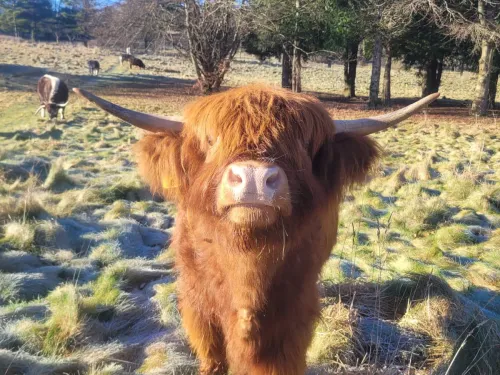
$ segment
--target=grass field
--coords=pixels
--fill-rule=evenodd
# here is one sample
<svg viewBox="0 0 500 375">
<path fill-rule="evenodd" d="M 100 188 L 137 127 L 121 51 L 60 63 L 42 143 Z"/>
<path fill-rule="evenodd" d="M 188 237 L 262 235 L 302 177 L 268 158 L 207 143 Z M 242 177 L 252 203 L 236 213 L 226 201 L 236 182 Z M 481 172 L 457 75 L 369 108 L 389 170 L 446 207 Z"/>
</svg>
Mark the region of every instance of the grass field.
<svg viewBox="0 0 500 375">
<path fill-rule="evenodd" d="M 50 72 L 63 78 L 70 87 L 83 87 L 129 108 L 161 114 L 180 114 L 183 106 L 197 95 L 191 88 L 195 75 L 189 63 L 174 54 L 140 56 L 148 68 L 142 72 L 118 64 L 117 53 L 80 46 L 45 44 L 0 40 L 0 374 L 196 374 L 197 364 L 186 343 L 176 306 L 175 279 L 172 273 L 172 251 L 168 246 L 176 212 L 175 206 L 152 197 L 136 173 L 130 147 L 143 133 L 71 95 L 65 121 L 49 122 L 32 115 L 39 105 L 35 85 L 39 77 Z M 483 119 L 469 116 L 465 100 L 472 99 L 475 75 L 471 73 L 444 72 L 441 94 L 448 99 L 405 122 L 405 126 L 375 135 L 386 153 L 365 187 L 350 192 L 342 208 L 338 243 L 323 271 L 321 286 L 323 313 L 308 354 L 309 374 L 500 374 L 499 344 L 500 288 L 500 126 L 494 116 Z M 347 101 L 339 97 L 342 90 L 342 67 L 308 63 L 304 69 L 303 88 L 321 99 L 334 118 L 353 118 L 368 115 L 363 99 Z M 281 81 L 278 63 L 260 64 L 242 53 L 233 64 L 226 85 L 233 86 L 259 81 L 276 85 Z M 395 66 L 393 73 L 393 97 L 416 98 L 420 93 L 414 73 Z M 361 66 L 357 83 L 359 95 L 367 95 L 371 67 Z M 103 73 L 98 77 L 89 77 L 85 61 L 99 58 Z"/>
</svg>

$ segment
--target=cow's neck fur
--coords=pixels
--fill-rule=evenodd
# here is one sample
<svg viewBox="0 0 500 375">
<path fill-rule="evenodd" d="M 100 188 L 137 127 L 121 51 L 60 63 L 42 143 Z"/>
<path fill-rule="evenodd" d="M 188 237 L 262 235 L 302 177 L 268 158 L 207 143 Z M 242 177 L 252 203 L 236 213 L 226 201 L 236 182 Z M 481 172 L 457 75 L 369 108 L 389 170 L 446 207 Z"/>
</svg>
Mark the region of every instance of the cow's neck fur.
<svg viewBox="0 0 500 375">
<path fill-rule="evenodd" d="M 243 309 L 248 309 L 254 312 L 269 312 L 270 297 L 276 280 L 300 287 L 304 280 L 300 280 L 303 273 L 315 279 L 307 282 L 314 283 L 323 263 L 325 262 L 334 243 L 336 235 L 337 219 L 336 211 L 327 206 L 322 214 L 317 212 L 296 222 L 287 222 L 281 219 L 265 234 L 261 232 L 250 232 L 233 228 L 219 219 L 198 212 L 194 213 L 184 212 L 179 215 L 174 241 L 180 252 L 178 258 L 181 263 L 179 267 L 192 267 L 200 269 L 200 282 L 207 280 L 216 280 L 222 290 L 212 289 L 219 296 L 224 295 L 225 305 L 220 311 L 233 311 Z M 194 262 L 191 266 L 185 263 L 186 253 L 193 253 L 186 257 Z M 329 226 L 329 231 L 322 230 L 322 226 Z M 203 264 L 209 265 L 213 268 L 209 270 Z"/>
</svg>

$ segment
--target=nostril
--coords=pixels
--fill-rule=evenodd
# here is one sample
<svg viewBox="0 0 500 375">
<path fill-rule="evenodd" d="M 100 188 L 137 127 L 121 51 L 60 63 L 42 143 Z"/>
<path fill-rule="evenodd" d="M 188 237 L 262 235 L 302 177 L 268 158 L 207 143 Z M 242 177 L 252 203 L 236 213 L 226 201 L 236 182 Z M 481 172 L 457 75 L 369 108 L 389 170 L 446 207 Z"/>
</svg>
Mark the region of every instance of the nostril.
<svg viewBox="0 0 500 375">
<path fill-rule="evenodd" d="M 274 190 L 276 190 L 278 186 L 279 182 L 279 175 L 278 171 L 275 171 L 267 177 L 266 182 L 266 186 Z"/>
<path fill-rule="evenodd" d="M 236 186 L 239 185 L 243 182 L 243 180 L 239 174 L 234 172 L 233 168 L 230 168 L 227 178 L 228 181 L 230 185 Z"/>
</svg>

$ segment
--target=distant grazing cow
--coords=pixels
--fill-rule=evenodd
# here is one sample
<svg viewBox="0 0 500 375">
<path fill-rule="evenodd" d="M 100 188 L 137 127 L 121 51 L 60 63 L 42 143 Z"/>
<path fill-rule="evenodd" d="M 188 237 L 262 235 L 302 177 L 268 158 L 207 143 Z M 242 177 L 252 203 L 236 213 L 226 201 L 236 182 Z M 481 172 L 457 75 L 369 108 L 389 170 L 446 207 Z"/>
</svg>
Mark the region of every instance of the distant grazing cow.
<svg viewBox="0 0 500 375">
<path fill-rule="evenodd" d="M 50 119 L 56 118 L 59 111 L 61 115 L 61 119 L 64 119 L 64 112 L 65 108 L 68 103 L 69 93 L 67 85 L 63 81 L 56 77 L 49 75 L 45 75 L 38 80 L 37 90 L 40 100 L 40 106 L 35 113 L 35 115 L 41 110 L 41 117 L 45 118 L 45 110 L 48 111 Z"/>
<path fill-rule="evenodd" d="M 123 62 L 132 60 L 133 58 L 134 60 L 134 56 L 133 56 L 129 54 L 121 54 L 119 57 L 120 65 L 123 65 Z"/>
<path fill-rule="evenodd" d="M 140 172 L 153 191 L 178 204 L 178 212 L 172 245 L 176 252 L 178 302 L 183 324 L 192 347 L 200 358 L 200 374 L 225 374 L 229 368 L 235 375 L 303 375 L 306 368 L 306 350 L 312 339 L 314 324 L 320 313 L 317 283 L 322 266 L 328 259 L 336 240 L 340 205 L 349 186 L 363 182 L 380 154 L 380 147 L 368 135 L 387 128 L 405 119 L 436 99 L 439 94 L 434 94 L 396 112 L 359 120 L 332 120 L 325 108 L 315 98 L 261 85 L 251 85 L 200 98 L 186 109 L 183 123 L 168 117 L 151 115 L 124 109 L 82 90 L 74 91 L 121 119 L 149 131 L 135 146 Z"/>
<path fill-rule="evenodd" d="M 146 68 L 142 60 L 141 60 L 137 58 L 134 57 L 130 60 L 129 61 L 131 70 L 133 66 L 136 66 L 140 68 L 140 69 L 144 69 Z"/>
<path fill-rule="evenodd" d="M 98 75 L 100 70 L 100 65 L 98 61 L 96 60 L 89 60 L 88 62 L 89 74 L 94 75 L 94 72 L 96 73 L 95 75 Z"/>
</svg>

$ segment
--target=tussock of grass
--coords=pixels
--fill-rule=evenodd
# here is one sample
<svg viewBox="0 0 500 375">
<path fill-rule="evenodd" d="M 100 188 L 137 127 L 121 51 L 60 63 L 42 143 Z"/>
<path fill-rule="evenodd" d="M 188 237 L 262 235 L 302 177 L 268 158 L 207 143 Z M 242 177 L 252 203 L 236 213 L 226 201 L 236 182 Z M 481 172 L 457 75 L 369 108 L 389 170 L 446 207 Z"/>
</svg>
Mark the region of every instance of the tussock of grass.
<svg viewBox="0 0 500 375">
<path fill-rule="evenodd" d="M 475 225 L 482 226 L 486 224 L 487 224 L 486 218 L 479 215 L 473 210 L 469 209 L 464 209 L 456 214 L 451 218 L 454 222 L 467 225 Z"/>
<path fill-rule="evenodd" d="M 34 245 L 35 239 L 35 225 L 28 223 L 15 222 L 11 222 L 4 226 L 4 241 L 8 242 L 17 249 L 26 250 L 32 250 Z"/>
<path fill-rule="evenodd" d="M 137 373 L 142 374 L 150 374 L 155 372 L 155 370 L 161 370 L 165 365 L 168 361 L 168 349 L 166 343 L 162 342 L 157 342 L 148 346 L 145 351 L 146 357 L 141 366 L 137 371 Z"/>
<path fill-rule="evenodd" d="M 385 191 L 390 194 L 393 194 L 397 192 L 402 186 L 408 182 L 405 175 L 407 173 L 408 169 L 405 165 L 398 170 L 398 171 L 393 174 L 385 184 Z"/>
<path fill-rule="evenodd" d="M 118 241 L 113 241 L 111 242 L 107 242 L 103 243 L 96 247 L 92 249 L 89 258 L 96 261 L 100 262 L 100 264 L 104 265 L 108 265 L 120 259 L 122 255 L 123 255 Z"/>
<path fill-rule="evenodd" d="M 459 202 L 465 200 L 475 191 L 476 187 L 476 183 L 471 177 L 467 175 L 463 175 L 454 178 L 448 179 L 445 187 L 448 197 L 453 201 L 457 201 Z"/>
<path fill-rule="evenodd" d="M 354 327 L 350 311 L 342 303 L 328 306 L 322 310 L 321 317 L 315 329 L 314 337 L 307 353 L 307 359 L 309 363 L 338 363 L 353 363 L 356 356 L 354 345 Z"/>
<path fill-rule="evenodd" d="M 36 354 L 43 350 L 44 346 L 44 339 L 47 333 L 47 328 L 45 324 L 28 319 L 24 319 L 17 322 L 14 329 L 18 337 L 22 340 L 24 349 L 31 353 Z"/>
<path fill-rule="evenodd" d="M 401 255 L 396 257 L 393 261 L 389 262 L 389 268 L 400 275 L 404 275 L 410 273 L 422 274 L 431 273 L 435 267 L 432 266 L 411 258 L 405 255 Z"/>
<path fill-rule="evenodd" d="M 6 220 L 19 219 L 24 220 L 44 217 L 46 213 L 44 206 L 37 195 L 33 191 L 29 191 L 17 198 L 11 196 L 0 200 L 0 220 Z"/>
<path fill-rule="evenodd" d="M 74 285 L 63 285 L 52 292 L 47 299 L 51 313 L 50 317 L 46 324 L 47 331 L 43 343 L 43 352 L 48 355 L 56 355 L 65 353 L 74 342 L 76 336 L 80 333 L 82 322 L 80 310 L 80 297 Z"/>
<path fill-rule="evenodd" d="M 18 286 L 12 281 L 12 277 L 9 276 L 9 274 L 4 274 L 0 271 L 0 306 L 8 302 L 13 302 L 17 295 L 17 290 Z"/>
<path fill-rule="evenodd" d="M 479 211 L 495 213 L 500 213 L 500 188 L 496 188 L 495 185 L 482 184 L 481 186 L 472 193 L 470 195 L 467 200 L 463 205 L 473 208 Z"/>
<path fill-rule="evenodd" d="M 82 302 L 84 311 L 91 314 L 98 312 L 100 308 L 104 306 L 115 307 L 118 303 L 122 294 L 120 287 L 127 268 L 124 264 L 118 263 L 117 264 L 106 268 L 92 286 L 92 295 L 84 298 Z"/>
<path fill-rule="evenodd" d="M 43 258 L 51 262 L 59 264 L 67 264 L 71 262 L 75 257 L 75 253 L 69 250 L 55 250 L 51 251 L 47 251 L 43 253 Z"/>
<path fill-rule="evenodd" d="M 48 175 L 43 185 L 43 188 L 56 191 L 61 191 L 66 189 L 75 185 L 74 181 L 68 176 L 64 167 L 64 162 L 62 159 L 58 159 L 52 164 Z"/>
<path fill-rule="evenodd" d="M 51 210 L 51 213 L 56 216 L 63 217 L 70 216 L 83 211 L 88 207 L 96 206 L 100 204 L 98 192 L 92 189 L 83 189 L 85 190 L 72 191 L 68 191 L 63 193 L 60 200 L 55 209 Z"/>
<path fill-rule="evenodd" d="M 396 225 L 405 230 L 416 235 L 420 234 L 423 231 L 436 228 L 439 224 L 448 221 L 452 215 L 452 211 L 448 206 L 445 201 L 438 197 L 428 198 L 416 196 L 412 199 L 407 201 L 404 206 L 398 209 L 393 216 L 393 220 Z"/>
<path fill-rule="evenodd" d="M 118 200 L 125 200 L 134 201 L 139 200 L 139 197 L 144 193 L 145 189 L 139 177 L 134 174 L 123 176 L 119 181 L 118 181 L 110 186 L 102 188 L 99 192 L 100 198 L 106 203 L 112 203 Z"/>
<path fill-rule="evenodd" d="M 156 293 L 154 299 L 158 304 L 160 308 L 161 312 L 161 320 L 163 324 L 168 325 L 176 325 L 180 323 L 180 315 L 177 306 L 176 287 L 175 283 L 170 283 L 166 284 L 157 284 L 155 287 L 155 291 Z"/>
<path fill-rule="evenodd" d="M 37 246 L 45 248 L 59 248 L 67 246 L 65 235 L 64 228 L 55 221 L 43 221 L 36 223 L 35 228 L 35 234 L 34 241 Z"/>
<path fill-rule="evenodd" d="M 497 269 L 483 262 L 476 262 L 467 268 L 467 278 L 473 283 L 478 286 L 497 291 L 500 291 L 500 271 Z"/>
<path fill-rule="evenodd" d="M 89 370 L 87 374 L 88 375 L 121 375 L 126 373 L 126 372 L 123 367 L 123 366 L 117 363 L 109 363 L 111 364 L 101 365 L 92 365 Z"/>
<path fill-rule="evenodd" d="M 436 233 L 436 240 L 439 248 L 445 251 L 448 251 L 460 246 L 472 245 L 479 242 L 477 237 L 469 230 L 467 226 L 461 225 L 450 225 L 452 226 L 443 227 L 439 229 Z"/>
<path fill-rule="evenodd" d="M 431 164 L 431 158 L 422 161 L 412 166 L 408 171 L 407 176 L 409 180 L 414 181 L 427 181 L 433 179 L 436 172 L 432 169 Z"/>
<path fill-rule="evenodd" d="M 484 320 L 480 313 L 466 309 L 461 303 L 456 300 L 436 296 L 427 298 L 423 301 L 410 307 L 399 323 L 402 327 L 409 328 L 432 338 L 433 343 L 428 350 L 428 363 L 435 365 L 443 365 L 454 373 L 461 374 L 469 372 L 480 374 L 487 373 L 492 369 L 498 369 L 500 365 L 500 358 L 490 349 L 500 343 L 500 331 L 495 323 Z"/>
<path fill-rule="evenodd" d="M 130 216 L 131 212 L 130 207 L 127 201 L 121 200 L 119 200 L 114 202 L 110 210 L 104 215 L 104 219 L 106 220 L 110 220 L 127 217 Z"/>
</svg>

